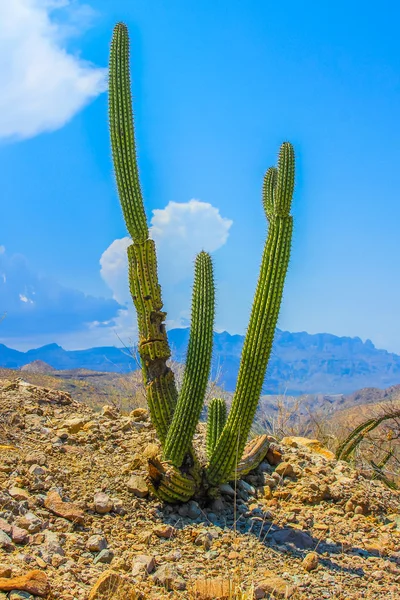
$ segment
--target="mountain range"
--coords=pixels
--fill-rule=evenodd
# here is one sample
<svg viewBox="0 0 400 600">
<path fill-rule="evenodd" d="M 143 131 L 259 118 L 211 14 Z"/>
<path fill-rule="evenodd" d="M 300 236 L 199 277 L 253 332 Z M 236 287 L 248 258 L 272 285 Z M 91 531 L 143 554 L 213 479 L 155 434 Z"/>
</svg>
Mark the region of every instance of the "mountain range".
<svg viewBox="0 0 400 600">
<path fill-rule="evenodd" d="M 263 394 L 288 394 L 292 395 L 313 394 L 347 394 L 361 388 L 371 387 L 384 388 L 400 383 L 400 356 L 381 349 L 377 349 L 370 340 L 363 341 L 357 337 L 339 337 L 328 333 L 310 334 L 303 332 L 292 333 L 277 329 L 272 353 L 263 389 Z M 57 370 L 88 369 L 95 371 L 127 373 L 138 368 L 136 361 L 125 348 L 109 347 L 96 347 L 83 350 L 67 351 L 55 343 L 24 352 L 11 349 L 0 343 L 0 366 L 13 369 L 22 367 L 36 360 L 44 361 Z M 216 333 L 214 335 L 214 348 L 212 370 L 212 375 L 226 391 L 234 391 L 244 337 L 240 335 L 232 335 L 227 332 Z M 174 361 L 184 362 L 189 335 L 189 329 L 170 329 L 168 334 Z"/>
</svg>

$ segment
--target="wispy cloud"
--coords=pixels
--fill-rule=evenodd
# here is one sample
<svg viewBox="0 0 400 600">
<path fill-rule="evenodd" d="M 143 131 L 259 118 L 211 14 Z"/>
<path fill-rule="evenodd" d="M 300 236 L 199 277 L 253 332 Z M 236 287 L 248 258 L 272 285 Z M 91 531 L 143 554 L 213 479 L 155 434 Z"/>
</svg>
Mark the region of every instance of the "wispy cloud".
<svg viewBox="0 0 400 600">
<path fill-rule="evenodd" d="M 0 2 L 0 76 L 2 91 L 0 98 L 0 138 L 13 139 L 23 139 L 60 128 L 88 103 L 106 89 L 106 71 L 69 52 L 66 46 L 67 40 L 88 26 L 92 13 L 88 6 L 78 1 L 64 0 L 11 0 Z"/>
</svg>

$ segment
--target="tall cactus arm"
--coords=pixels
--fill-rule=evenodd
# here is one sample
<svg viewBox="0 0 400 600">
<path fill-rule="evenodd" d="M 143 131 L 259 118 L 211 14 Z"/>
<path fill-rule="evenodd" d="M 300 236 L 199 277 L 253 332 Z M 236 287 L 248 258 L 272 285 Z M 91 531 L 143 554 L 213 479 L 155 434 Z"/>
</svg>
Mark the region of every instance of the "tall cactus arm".
<svg viewBox="0 0 400 600">
<path fill-rule="evenodd" d="M 266 216 L 268 220 L 273 219 L 274 201 L 274 192 L 276 187 L 277 179 L 277 171 L 276 167 L 270 167 L 267 171 L 264 178 L 263 187 L 263 204 Z"/>
<path fill-rule="evenodd" d="M 192 299 L 191 327 L 185 368 L 182 386 L 164 447 L 164 456 L 177 467 L 181 466 L 191 443 L 202 410 L 211 364 L 215 302 L 215 292 L 212 263 L 210 255 L 205 252 L 200 252 L 196 258 L 195 267 L 195 275 Z"/>
<path fill-rule="evenodd" d="M 264 202 L 270 223 L 249 324 L 242 353 L 236 389 L 227 421 L 211 459 L 207 471 L 207 478 L 211 484 L 216 485 L 227 480 L 234 470 L 236 455 L 241 456 L 243 452 L 259 399 L 271 350 L 283 292 L 284 282 L 289 262 L 293 224 L 292 217 L 289 213 L 294 185 L 294 153 L 291 144 L 285 142 L 281 147 L 279 156 L 277 177 L 272 196 L 272 207 L 268 202 Z"/>
<path fill-rule="evenodd" d="M 129 59 L 129 39 L 127 27 L 124 23 L 118 23 L 114 29 L 111 46 L 109 70 L 109 121 L 112 151 L 114 165 L 119 196 L 127 229 L 134 242 L 144 242 L 148 237 L 148 227 L 143 203 L 136 158 L 132 104 L 130 84 Z"/>
<path fill-rule="evenodd" d="M 149 237 L 139 180 L 135 146 L 133 116 L 130 87 L 129 62 L 129 40 L 127 28 L 123 23 L 118 23 L 114 29 L 111 46 L 109 70 L 109 124 L 114 167 L 119 196 L 127 229 L 134 242 L 128 249 L 129 280 L 131 293 L 137 313 L 139 338 L 139 351 L 150 412 L 159 438 L 162 443 L 165 439 L 177 396 L 174 375 L 167 365 L 167 361 L 171 355 L 164 322 L 166 315 L 162 310 L 161 288 L 158 281 L 156 251 L 154 243 Z"/>
<path fill-rule="evenodd" d="M 221 398 L 213 398 L 210 403 L 208 411 L 206 441 L 206 448 L 207 458 L 210 459 L 226 422 L 227 413 L 225 401 Z"/>
</svg>

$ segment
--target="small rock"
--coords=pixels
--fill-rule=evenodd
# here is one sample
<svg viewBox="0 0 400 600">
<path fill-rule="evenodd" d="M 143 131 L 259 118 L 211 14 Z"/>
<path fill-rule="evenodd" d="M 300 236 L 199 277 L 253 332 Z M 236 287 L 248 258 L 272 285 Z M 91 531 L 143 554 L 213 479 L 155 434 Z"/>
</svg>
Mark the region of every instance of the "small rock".
<svg viewBox="0 0 400 600">
<path fill-rule="evenodd" d="M 222 494 L 224 494 L 233 497 L 235 496 L 235 491 L 230 484 L 221 484 L 219 487 L 220 490 Z"/>
<path fill-rule="evenodd" d="M 9 600 L 35 600 L 35 596 L 33 596 L 28 592 L 22 592 L 19 590 L 13 590 L 8 597 Z"/>
<path fill-rule="evenodd" d="M 155 566 L 155 560 L 153 556 L 149 555 L 139 555 L 134 557 L 132 565 L 132 576 L 137 576 L 144 573 L 150 574 L 154 570 Z"/>
<path fill-rule="evenodd" d="M 274 598 L 290 598 L 295 591 L 293 587 L 286 583 L 284 579 L 271 573 L 272 574 L 268 576 L 256 585 L 255 590 L 255 597 L 260 599 L 266 596 L 269 597 L 270 593 Z M 264 596 L 260 595 L 264 592 Z"/>
<path fill-rule="evenodd" d="M 12 528 L 11 524 L 6 521 L 5 519 L 1 518 L 0 519 L 0 530 L 1 530 L 8 535 L 11 535 Z"/>
<path fill-rule="evenodd" d="M 69 419 L 63 423 L 62 428 L 68 429 L 66 430 L 71 434 L 75 434 L 79 432 L 84 426 L 86 422 L 86 420 L 80 417 L 75 417 L 77 418 L 73 418 Z"/>
<path fill-rule="evenodd" d="M 222 512 L 226 507 L 226 505 L 223 499 L 221 498 L 217 498 L 211 502 L 211 510 L 215 513 L 217 514 Z"/>
<path fill-rule="evenodd" d="M 17 544 L 22 544 L 26 543 L 28 535 L 26 530 L 20 527 L 14 525 L 12 526 L 11 535 L 12 541 Z"/>
<path fill-rule="evenodd" d="M 48 582 L 47 575 L 42 571 L 36 569 L 18 577 L 8 578 L 0 578 L 0 590 L 5 591 L 19 590 L 28 592 L 34 595 L 42 597 L 47 596 L 50 591 L 50 587 Z"/>
<path fill-rule="evenodd" d="M 345 512 L 346 513 L 350 513 L 354 512 L 355 507 L 352 501 L 350 500 L 349 499 L 346 503 L 344 508 Z"/>
<path fill-rule="evenodd" d="M 275 473 L 276 473 L 283 477 L 290 477 L 294 475 L 295 473 L 294 468 L 292 464 L 288 462 L 279 462 L 281 463 L 276 466 Z"/>
<path fill-rule="evenodd" d="M 47 494 L 44 504 L 46 508 L 55 514 L 75 523 L 80 523 L 81 525 L 84 521 L 84 515 L 83 511 L 74 504 L 69 502 L 63 502 L 59 494 L 54 491 L 52 491 Z"/>
<path fill-rule="evenodd" d="M 274 466 L 279 464 L 282 460 L 283 453 L 282 455 L 282 453 L 276 445 L 272 444 L 271 444 L 268 449 L 266 456 L 266 460 L 269 464 Z"/>
<path fill-rule="evenodd" d="M 299 530 L 295 529 L 287 528 L 282 529 L 274 532 L 272 536 L 275 541 L 278 545 L 288 544 L 292 544 L 298 548 L 303 549 L 314 547 L 315 543 L 312 537 L 308 534 Z"/>
<path fill-rule="evenodd" d="M 206 532 L 199 534 L 196 538 L 194 542 L 196 546 L 202 546 L 205 550 L 209 551 L 212 546 L 213 542 L 213 537 L 210 533 Z"/>
<path fill-rule="evenodd" d="M 10 566 L 0 565 L 0 579 L 3 578 L 10 578 L 12 575 L 12 569 Z"/>
<path fill-rule="evenodd" d="M 201 510 L 199 504 L 195 501 L 192 500 L 188 502 L 188 511 L 187 516 L 191 519 L 195 520 L 194 519 L 198 518 L 201 514 Z"/>
<path fill-rule="evenodd" d="M 147 420 L 149 416 L 149 413 L 147 409 L 143 408 L 137 408 L 133 410 L 132 410 L 130 414 L 130 416 L 134 421 L 138 422 Z"/>
<path fill-rule="evenodd" d="M 4 531 L 0 530 L 0 548 L 2 548 L 6 551 L 10 552 L 14 550 L 14 543 L 13 545 L 11 538 Z"/>
<path fill-rule="evenodd" d="M 117 419 L 119 415 L 118 416 L 118 411 L 115 406 L 106 405 L 102 407 L 102 416 L 113 420 Z"/>
<path fill-rule="evenodd" d="M 179 575 L 175 568 L 168 565 L 164 565 L 159 567 L 152 577 L 155 583 L 164 587 L 169 591 L 176 590 L 182 590 L 186 589 L 186 583 L 184 579 Z"/>
<path fill-rule="evenodd" d="M 113 503 L 108 495 L 103 492 L 99 492 L 94 495 L 94 507 L 95 511 L 99 514 L 106 514 L 110 512 L 113 508 Z"/>
<path fill-rule="evenodd" d="M 29 472 L 29 473 L 34 475 L 38 477 L 45 475 L 47 473 L 47 469 L 37 464 L 34 464 L 30 467 Z"/>
<path fill-rule="evenodd" d="M 99 552 L 104 549 L 107 548 L 107 542 L 105 538 L 103 536 L 99 535 L 92 535 L 88 540 L 86 544 L 86 547 L 89 551 L 94 552 Z"/>
<path fill-rule="evenodd" d="M 174 527 L 169 525 L 160 525 L 162 526 L 154 527 L 153 532 L 160 538 L 170 539 L 171 538 L 175 535 L 176 531 Z"/>
<path fill-rule="evenodd" d="M 146 497 L 149 493 L 148 487 L 144 477 L 137 475 L 132 475 L 128 481 L 127 486 L 128 490 L 136 496 L 142 498 Z"/>
<path fill-rule="evenodd" d="M 118 598 L 126 600 L 138 600 L 138 597 L 132 584 L 125 578 L 121 575 L 108 569 L 107 571 L 103 572 L 91 590 L 89 596 L 88 600 L 115 600 Z"/>
<path fill-rule="evenodd" d="M 33 451 L 26 455 L 25 460 L 26 464 L 37 464 L 41 466 L 45 465 L 47 463 L 47 459 L 46 455 L 42 452 L 38 451 Z"/>
<path fill-rule="evenodd" d="M 34 596 L 32 595 L 28 592 L 18 590 L 14 590 L 12 591 L 11 591 L 8 597 L 9 600 L 34 600 Z"/>
<path fill-rule="evenodd" d="M 315 552 L 309 552 L 304 558 L 302 562 L 302 564 L 305 570 L 309 572 L 317 568 L 318 564 L 318 554 Z"/>
<path fill-rule="evenodd" d="M 114 553 L 109 549 L 103 549 L 95 558 L 93 562 L 94 562 L 94 564 L 100 563 L 107 564 L 111 563 L 114 557 Z"/>
<path fill-rule="evenodd" d="M 15 526 L 21 527 L 27 531 L 32 534 L 39 532 L 42 528 L 43 522 L 35 513 L 29 511 L 22 516 L 16 519 Z"/>
<path fill-rule="evenodd" d="M 14 486 L 9 489 L 9 494 L 14 500 L 19 501 L 23 501 L 27 500 L 29 501 L 31 497 L 29 493 L 25 490 L 16 486 Z"/>
</svg>

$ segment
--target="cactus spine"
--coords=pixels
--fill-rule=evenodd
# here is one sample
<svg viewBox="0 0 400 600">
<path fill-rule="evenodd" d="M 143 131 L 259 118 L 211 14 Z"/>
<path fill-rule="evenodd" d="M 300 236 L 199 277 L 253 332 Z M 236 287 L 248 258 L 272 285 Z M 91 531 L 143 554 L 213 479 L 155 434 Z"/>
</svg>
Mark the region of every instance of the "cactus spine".
<svg viewBox="0 0 400 600">
<path fill-rule="evenodd" d="M 213 398 L 210 403 L 208 411 L 206 442 L 206 446 L 207 458 L 210 459 L 226 422 L 227 413 L 225 401 L 220 398 Z"/>
<path fill-rule="evenodd" d="M 225 480 L 234 470 L 237 455 L 242 455 L 258 403 L 274 336 L 290 254 L 292 231 L 293 227 L 292 216 L 289 214 L 294 186 L 294 150 L 288 142 L 281 145 L 277 171 L 267 170 L 263 192 L 264 207 L 269 224 L 268 236 L 265 247 L 251 315 L 242 353 L 236 389 L 227 421 L 210 461 L 207 473 L 208 480 L 215 486 Z"/>
<path fill-rule="evenodd" d="M 264 177 L 263 202 L 269 225 L 253 307 L 243 349 L 236 390 L 228 417 L 224 402 L 217 398 L 211 402 L 207 438 L 208 465 L 200 465 L 191 444 L 204 401 L 211 360 L 214 317 L 214 284 L 211 257 L 203 251 L 196 258 L 192 306 L 191 330 L 182 390 L 178 396 L 173 373 L 166 363 L 171 355 L 166 332 L 161 290 L 158 280 L 155 243 L 150 239 L 139 181 L 135 146 L 129 70 L 129 41 L 127 27 L 119 22 L 114 29 L 110 55 L 109 108 L 110 135 L 117 185 L 125 222 L 133 243 L 128 248 L 129 279 L 130 290 L 137 313 L 139 336 L 138 347 L 151 417 L 163 450 L 162 456 L 148 458 L 149 484 L 158 497 L 168 502 L 186 501 L 198 492 L 249 472 L 263 459 L 268 448 L 268 441 L 265 435 L 246 443 L 259 398 L 272 345 L 289 260 L 292 229 L 290 210 L 294 185 L 294 152 L 290 143 L 284 143 L 280 150 L 278 168 L 270 168 Z"/>
</svg>

